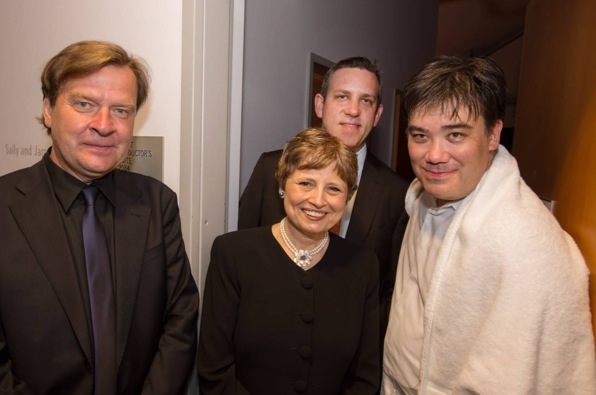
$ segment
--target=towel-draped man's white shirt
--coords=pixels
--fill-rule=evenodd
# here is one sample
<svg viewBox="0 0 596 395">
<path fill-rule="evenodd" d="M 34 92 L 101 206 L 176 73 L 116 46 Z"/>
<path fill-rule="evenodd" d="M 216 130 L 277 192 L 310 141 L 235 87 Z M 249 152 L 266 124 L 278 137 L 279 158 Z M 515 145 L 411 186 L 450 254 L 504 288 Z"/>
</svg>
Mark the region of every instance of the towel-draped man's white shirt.
<svg viewBox="0 0 596 395">
<path fill-rule="evenodd" d="M 407 267 L 406 274 L 403 279 L 403 292 L 400 298 L 405 303 L 400 303 L 399 310 L 395 312 L 399 318 L 400 325 L 396 327 L 396 331 L 388 339 L 390 349 L 396 351 L 392 354 L 399 355 L 400 363 L 396 364 L 395 384 L 399 385 L 403 394 L 416 394 L 419 386 L 419 373 L 424 331 L 423 323 L 424 311 L 424 306 L 432 278 L 438 253 L 448 228 L 457 209 L 463 204 L 465 199 L 447 203 L 439 207 L 436 206 L 436 200 L 424 190 L 419 196 L 413 217 L 419 219 L 412 222 L 411 237 L 416 240 L 416 248 L 412 254 L 405 253 L 403 262 Z"/>
</svg>

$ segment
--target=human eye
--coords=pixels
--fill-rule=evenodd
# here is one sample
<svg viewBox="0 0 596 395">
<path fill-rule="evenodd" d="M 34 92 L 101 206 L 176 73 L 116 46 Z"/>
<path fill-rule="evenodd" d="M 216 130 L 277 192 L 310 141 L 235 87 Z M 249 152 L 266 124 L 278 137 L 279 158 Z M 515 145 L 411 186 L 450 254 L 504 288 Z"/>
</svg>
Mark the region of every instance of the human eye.
<svg viewBox="0 0 596 395">
<path fill-rule="evenodd" d="M 344 101 L 348 99 L 348 94 L 344 92 L 337 92 L 334 96 L 336 100 Z"/>
<path fill-rule="evenodd" d="M 114 114 L 119 118 L 124 119 L 128 118 L 131 116 L 135 115 L 135 113 L 134 109 L 126 107 L 117 107 L 113 109 Z"/>
<path fill-rule="evenodd" d="M 343 188 L 340 187 L 336 185 L 329 185 L 327 189 L 331 195 L 336 195 L 341 194 L 344 192 Z"/>
<path fill-rule="evenodd" d="M 362 102 L 367 105 L 370 106 L 372 106 L 374 104 L 374 100 L 373 99 L 369 97 L 366 97 L 362 99 Z"/>
<path fill-rule="evenodd" d="M 418 131 L 412 130 L 414 131 L 409 131 L 408 134 L 411 140 L 416 143 L 423 143 L 427 141 L 428 137 L 425 133 Z"/>
<path fill-rule="evenodd" d="M 91 112 L 94 108 L 93 104 L 91 102 L 79 99 L 76 99 L 72 101 L 72 105 L 77 111 L 82 112 Z"/>
<path fill-rule="evenodd" d="M 464 134 L 458 131 L 454 131 L 449 134 L 449 139 L 454 142 L 461 141 L 465 136 Z"/>
<path fill-rule="evenodd" d="M 300 187 L 307 189 L 307 188 L 311 188 L 313 185 L 312 181 L 306 180 L 298 180 L 297 183 Z"/>
</svg>

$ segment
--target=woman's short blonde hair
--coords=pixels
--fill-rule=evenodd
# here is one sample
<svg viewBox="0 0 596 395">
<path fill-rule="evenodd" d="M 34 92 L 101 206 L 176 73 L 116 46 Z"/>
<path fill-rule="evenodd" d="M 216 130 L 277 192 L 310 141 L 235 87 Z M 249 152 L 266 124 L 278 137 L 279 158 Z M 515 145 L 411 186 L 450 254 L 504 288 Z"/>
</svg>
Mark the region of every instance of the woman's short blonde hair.
<svg viewBox="0 0 596 395">
<path fill-rule="evenodd" d="M 347 185 L 347 200 L 349 200 L 357 189 L 358 168 L 356 155 L 353 149 L 342 143 L 338 138 L 331 135 L 322 129 L 316 128 L 310 128 L 300 132 L 285 145 L 282 156 L 279 160 L 275 175 L 281 189 L 284 190 L 287 179 L 297 170 L 315 170 L 322 169 L 333 163 L 336 163 L 336 171 L 339 176 Z"/>
</svg>

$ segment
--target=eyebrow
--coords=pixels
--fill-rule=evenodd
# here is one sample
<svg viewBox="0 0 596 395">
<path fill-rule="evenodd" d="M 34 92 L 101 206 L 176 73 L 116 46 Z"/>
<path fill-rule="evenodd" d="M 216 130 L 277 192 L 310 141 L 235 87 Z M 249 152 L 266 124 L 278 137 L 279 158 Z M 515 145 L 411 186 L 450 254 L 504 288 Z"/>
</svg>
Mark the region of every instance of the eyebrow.
<svg viewBox="0 0 596 395">
<path fill-rule="evenodd" d="M 333 89 L 335 90 L 331 90 L 328 92 L 335 95 L 340 94 L 346 95 L 347 94 L 352 94 L 352 91 L 344 89 Z"/>
<path fill-rule="evenodd" d="M 467 123 L 460 123 L 462 122 L 458 123 L 444 125 L 440 128 L 443 129 L 450 130 L 453 129 L 468 129 L 472 127 L 472 126 Z"/>
<path fill-rule="evenodd" d="M 377 96 L 375 93 L 371 93 L 365 92 L 364 93 L 358 92 L 348 89 L 336 89 L 332 91 L 330 90 L 328 94 L 334 94 L 355 95 L 361 97 L 365 97 L 374 99 L 375 101 L 377 100 Z"/>
<path fill-rule="evenodd" d="M 68 98 L 82 99 L 88 101 L 97 102 L 97 99 L 93 97 L 86 94 L 75 91 L 66 91 L 65 93 L 70 97 Z M 119 107 L 128 109 L 136 112 L 136 103 L 117 103 L 109 107 L 114 108 L 119 108 Z"/>
<path fill-rule="evenodd" d="M 408 125 L 407 129 L 406 127 L 406 132 L 410 133 L 411 132 L 428 132 L 428 129 L 427 129 L 413 125 Z"/>
<path fill-rule="evenodd" d="M 442 125 L 440 130 L 468 129 L 472 128 L 472 126 L 467 123 L 463 123 L 458 123 Z M 426 128 L 420 127 L 415 125 L 411 125 L 407 127 L 406 131 L 407 133 L 416 132 L 429 132 L 430 130 Z"/>
<path fill-rule="evenodd" d="M 79 92 L 73 91 L 65 91 L 66 95 L 70 98 L 78 98 L 86 100 L 94 101 L 94 99 L 88 95 Z"/>
</svg>

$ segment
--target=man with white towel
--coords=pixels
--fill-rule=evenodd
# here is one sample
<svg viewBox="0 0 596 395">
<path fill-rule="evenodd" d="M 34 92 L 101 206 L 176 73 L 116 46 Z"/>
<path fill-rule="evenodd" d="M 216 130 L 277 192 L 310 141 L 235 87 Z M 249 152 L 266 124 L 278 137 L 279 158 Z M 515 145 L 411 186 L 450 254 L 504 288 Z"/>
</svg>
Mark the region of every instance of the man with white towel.
<svg viewBox="0 0 596 395">
<path fill-rule="evenodd" d="M 408 148 L 413 169 L 417 177 L 411 184 L 406 197 L 406 209 L 410 218 L 401 248 L 387 334 L 385 338 L 382 394 L 596 394 L 596 362 L 588 293 L 588 269 L 576 244 L 520 176 L 516 161 L 499 142 L 505 109 L 507 91 L 503 71 L 490 59 L 439 56 L 433 59 L 410 80 L 404 90 L 404 105 L 408 120 Z"/>
</svg>

